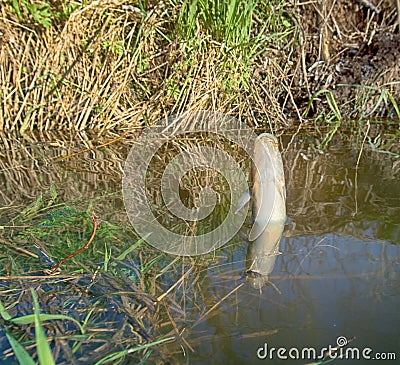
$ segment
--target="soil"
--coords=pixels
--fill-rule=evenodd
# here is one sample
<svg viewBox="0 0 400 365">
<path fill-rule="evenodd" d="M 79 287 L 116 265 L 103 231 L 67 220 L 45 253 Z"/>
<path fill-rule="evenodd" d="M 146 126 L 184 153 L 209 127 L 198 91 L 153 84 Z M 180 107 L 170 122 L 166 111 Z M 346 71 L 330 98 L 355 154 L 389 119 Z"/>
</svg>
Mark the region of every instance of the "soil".
<svg viewBox="0 0 400 365">
<path fill-rule="evenodd" d="M 376 104 L 383 90 L 388 91 L 399 104 L 400 98 L 400 27 L 396 2 L 392 0 L 357 0 L 325 0 L 298 7 L 295 12 L 304 37 L 304 47 L 302 56 L 307 69 L 302 71 L 308 76 L 305 83 L 308 87 L 307 94 L 312 95 L 317 91 L 323 89 L 333 90 L 336 101 L 341 107 L 343 113 L 355 111 L 355 103 L 364 103 L 363 113 L 367 114 Z M 393 105 L 389 105 L 378 110 L 380 117 L 396 117 Z M 299 77 L 304 79 L 304 74 Z"/>
</svg>

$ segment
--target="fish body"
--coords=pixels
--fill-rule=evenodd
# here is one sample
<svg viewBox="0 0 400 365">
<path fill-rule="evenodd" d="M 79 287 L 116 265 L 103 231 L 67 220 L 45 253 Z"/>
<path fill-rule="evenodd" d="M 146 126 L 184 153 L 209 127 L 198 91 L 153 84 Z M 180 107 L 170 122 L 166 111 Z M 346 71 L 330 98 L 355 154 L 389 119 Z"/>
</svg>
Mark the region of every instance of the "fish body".
<svg viewBox="0 0 400 365">
<path fill-rule="evenodd" d="M 247 255 L 247 277 L 253 287 L 260 288 L 268 282 L 268 276 L 272 271 L 274 267 L 277 255 L 279 254 L 279 245 L 286 219 L 286 194 L 283 164 L 276 137 L 271 134 L 264 133 L 257 138 L 254 149 L 253 162 L 253 184 L 251 190 L 253 225 L 249 234 L 249 240 L 250 242 Z"/>
<path fill-rule="evenodd" d="M 254 149 L 253 164 L 253 185 L 251 190 L 252 198 L 252 209 L 254 224 L 249 235 L 249 241 L 254 241 L 262 234 L 267 226 L 286 222 L 286 194 L 283 164 L 276 137 L 268 133 L 264 133 L 257 138 Z"/>
</svg>

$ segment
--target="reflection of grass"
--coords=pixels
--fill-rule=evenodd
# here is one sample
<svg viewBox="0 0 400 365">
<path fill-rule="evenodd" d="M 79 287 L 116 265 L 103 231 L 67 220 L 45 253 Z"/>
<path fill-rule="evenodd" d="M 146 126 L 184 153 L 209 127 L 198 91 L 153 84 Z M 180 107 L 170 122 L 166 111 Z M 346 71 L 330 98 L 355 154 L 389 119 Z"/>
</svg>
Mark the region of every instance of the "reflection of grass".
<svg viewBox="0 0 400 365">
<path fill-rule="evenodd" d="M 1 239 L 8 243 L 0 254 L 0 294 L 5 307 L 13 318 L 31 316 L 32 299 L 30 289 L 34 287 L 42 311 L 41 315 L 56 316 L 66 315 L 81 324 L 85 330 L 84 337 L 73 321 L 63 318 L 44 322 L 43 326 L 56 362 L 74 360 L 81 363 L 102 363 L 108 361 L 137 363 L 149 357 L 151 361 L 161 357 L 173 364 L 173 352 L 179 346 L 170 342 L 167 349 L 162 343 L 172 338 L 178 339 L 183 328 L 189 331 L 196 319 L 206 320 L 230 294 L 232 287 L 220 298 L 210 296 L 202 284 L 207 277 L 209 267 L 223 264 L 235 249 L 232 245 L 219 252 L 196 258 L 181 258 L 165 254 L 153 248 L 137 237 L 127 221 L 120 194 L 99 194 L 95 199 L 61 202 L 62 191 L 53 188 L 47 192 L 45 188 L 27 209 L 7 209 L 0 212 L 4 230 Z M 90 214 L 95 211 L 101 222 L 93 242 L 89 249 L 61 266 L 62 274 L 54 276 L 44 276 L 42 271 L 48 264 L 39 260 L 35 244 L 54 261 L 58 261 L 84 244 L 92 232 L 93 224 Z M 206 168 L 187 175 L 183 185 L 188 192 L 189 206 L 198 204 L 198 186 L 206 186 L 212 181 L 216 190 L 223 179 Z M 26 324 L 22 327 L 9 329 L 12 336 L 30 352 L 34 333 L 33 324 Z M 168 163 L 174 156 L 172 149 L 159 155 Z M 215 219 L 225 216 L 227 203 L 216 212 Z M 246 164 L 243 155 L 237 151 L 238 163 Z M 214 143 L 212 138 L 203 138 L 211 147 Z M 232 148 L 226 140 L 220 146 Z M 190 318 L 185 324 L 181 321 L 187 314 Z M 208 221 L 203 228 L 210 227 L 214 222 Z M 37 256 L 25 256 L 24 252 L 29 252 Z M 156 164 L 154 176 L 160 172 Z"/>
<path fill-rule="evenodd" d="M 329 107 L 327 111 L 324 110 L 315 118 L 316 128 L 318 131 L 318 124 L 316 123 L 323 121 L 322 124 L 331 129 L 325 133 L 323 140 L 321 144 L 321 149 L 324 150 L 331 140 L 337 131 L 342 121 L 342 117 L 334 96 L 332 92 L 328 90 L 320 90 L 314 94 L 310 101 L 306 110 L 306 114 L 309 112 L 314 101 L 316 99 L 321 95 L 325 95 L 328 106 Z"/>
<path fill-rule="evenodd" d="M 207 158 L 207 152 L 199 153 L 198 148 L 209 147 L 227 151 L 236 160 L 237 168 L 242 170 L 245 176 L 250 169 L 249 158 L 238 146 L 232 147 L 229 141 L 219 137 L 219 141 L 204 134 L 200 134 L 187 141 L 183 140 L 172 144 L 166 144 L 155 154 L 148 168 L 146 177 L 147 197 L 151 203 L 152 212 L 160 224 L 177 234 L 195 236 L 206 234 L 218 228 L 228 216 L 229 211 L 233 212 L 231 205 L 232 199 L 231 192 L 240 186 L 240 177 L 222 165 L 226 162 L 219 161 L 220 172 L 206 165 L 211 165 Z M 175 182 L 179 187 L 179 196 L 175 196 L 172 185 L 161 192 L 163 174 L 161 173 L 168 164 L 169 176 L 176 178 L 182 176 L 180 180 Z M 178 210 L 176 206 L 183 205 L 185 209 L 190 210 L 196 218 L 193 222 L 181 220 L 180 215 L 172 213 L 168 206 L 172 206 Z M 182 157 L 186 166 L 195 166 L 185 172 L 179 163 L 174 160 L 177 156 Z M 202 208 L 210 213 L 200 220 L 195 214 L 201 214 Z M 235 191 L 236 195 L 240 195 L 244 191 Z M 207 188 L 209 193 L 204 193 L 203 188 Z M 203 165 L 199 166 L 200 161 Z"/>
<path fill-rule="evenodd" d="M 329 145 L 336 134 L 350 133 L 351 136 L 364 136 L 365 132 L 365 124 L 370 123 L 372 114 L 373 115 L 382 107 L 389 109 L 389 105 L 395 110 L 398 120 L 400 120 L 400 109 L 398 103 L 390 92 L 386 88 L 379 89 L 371 87 L 361 86 L 359 88 L 364 90 L 363 96 L 356 100 L 352 113 L 344 118 L 341 112 L 334 95 L 331 90 L 320 90 L 313 95 L 308 104 L 305 114 L 307 115 L 316 101 L 319 101 L 321 96 L 325 97 L 327 108 L 322 109 L 314 119 L 315 130 L 319 133 L 322 138 L 320 147 L 323 151 Z M 395 142 L 399 137 L 398 129 L 392 136 L 387 138 L 384 144 L 380 144 L 380 136 L 378 135 L 378 140 L 373 142 L 370 136 L 366 136 L 370 148 L 375 151 L 387 153 L 392 153 L 387 151 Z M 387 131 L 389 134 L 391 124 L 398 124 L 397 120 L 375 120 L 375 124 L 380 124 L 387 127 Z M 358 143 L 361 145 L 363 137 Z M 379 97 L 375 98 L 378 91 Z"/>
</svg>

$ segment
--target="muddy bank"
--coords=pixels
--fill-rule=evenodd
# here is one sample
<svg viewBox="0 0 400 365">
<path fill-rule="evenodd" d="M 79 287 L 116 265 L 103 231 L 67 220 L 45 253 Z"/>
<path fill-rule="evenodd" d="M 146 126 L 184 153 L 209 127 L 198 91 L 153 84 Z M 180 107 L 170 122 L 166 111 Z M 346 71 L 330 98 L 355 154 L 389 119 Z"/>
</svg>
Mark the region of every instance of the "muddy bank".
<svg viewBox="0 0 400 365">
<path fill-rule="evenodd" d="M 336 1 L 327 1 L 296 7 L 295 11 L 296 17 L 302 29 L 302 34 L 304 41 L 301 51 L 302 55 L 303 69 L 299 74 L 299 89 L 304 94 L 299 96 L 298 102 L 306 95 L 310 96 L 323 89 L 332 91 L 341 112 L 347 118 L 362 118 L 374 116 L 394 118 L 399 119 L 394 106 L 390 100 L 389 93 L 398 104 L 400 93 L 400 44 L 398 10 L 395 1 L 387 0 L 381 2 L 373 1 L 359 1 L 340 0 Z M 321 103 L 313 111 L 317 113 L 327 106 Z"/>
</svg>

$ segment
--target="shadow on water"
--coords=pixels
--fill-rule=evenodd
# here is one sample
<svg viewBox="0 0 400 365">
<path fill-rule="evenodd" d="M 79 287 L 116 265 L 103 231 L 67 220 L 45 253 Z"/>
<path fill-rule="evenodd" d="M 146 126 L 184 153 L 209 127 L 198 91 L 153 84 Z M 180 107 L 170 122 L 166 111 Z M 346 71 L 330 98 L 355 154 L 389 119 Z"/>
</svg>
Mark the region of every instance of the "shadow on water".
<svg viewBox="0 0 400 365">
<path fill-rule="evenodd" d="M 84 341 L 76 355 L 67 350 L 65 343 L 59 348 L 61 363 L 67 363 L 74 356 L 81 354 L 80 363 L 92 363 L 100 355 L 128 345 L 132 338 L 139 343 L 162 334 L 176 336 L 176 341 L 159 347 L 162 360 L 151 356 L 149 363 L 229 364 L 262 363 L 257 354 L 269 363 L 309 363 L 314 359 L 295 355 L 304 348 L 314 348 L 318 357 L 322 348 L 337 346 L 337 342 L 346 339 L 355 352 L 371 348 L 366 354 L 373 356 L 395 353 L 398 360 L 400 318 L 398 312 L 400 301 L 400 166 L 398 155 L 363 149 L 357 170 L 360 147 L 348 141 L 348 136 L 338 136 L 326 151 L 321 152 L 314 148 L 318 143 L 315 137 L 303 133 L 296 136 L 282 136 L 280 140 L 286 178 L 288 219 L 280 246 L 280 251 L 270 278 L 272 284 L 258 290 L 253 289 L 244 278 L 248 245 L 243 238 L 247 230 L 215 253 L 198 258 L 175 259 L 143 245 L 115 266 L 115 271 L 103 272 L 98 265 L 105 258 L 102 249 L 107 240 L 114 257 L 132 244 L 132 230 L 112 241 L 106 236 L 98 236 L 89 260 L 79 266 L 84 274 L 61 278 L 40 286 L 42 311 L 61 310 L 83 322 L 91 308 L 98 308 L 90 333 L 98 342 Z M 23 148 L 2 148 L 0 181 L 2 206 L 1 221 L 4 225 L 16 218 L 24 207 L 55 186 L 60 201 L 74 201 L 82 204 L 91 199 L 90 207 L 105 221 L 118 225 L 128 225 L 120 194 L 121 167 L 129 149 L 129 142 L 92 150 L 60 161 L 60 153 L 71 154 L 91 145 L 84 137 L 81 143 L 74 144 L 69 140 L 58 146 L 47 143 L 25 144 Z M 14 264 L 5 261 L 8 256 L 1 252 L 0 300 L 13 302 L 8 293 L 13 292 L 15 315 L 28 312 L 31 306 L 28 295 L 23 295 L 25 287 L 39 285 L 40 281 L 6 280 L 6 265 L 11 272 Z M 11 233 L 6 229 L 3 238 L 30 247 L 26 241 L 18 242 L 18 227 Z M 7 341 L 1 333 L 0 350 L 9 353 Z M 174 287 L 158 306 L 153 303 L 171 287 Z M 143 268 L 145 263 L 155 258 L 156 264 L 146 272 Z M 134 311 L 146 313 L 140 322 Z M 62 331 L 58 326 L 53 335 L 61 335 Z M 39 269 L 41 264 L 31 265 L 28 269 Z M 102 330 L 104 334 L 101 340 L 95 336 Z M 280 355 L 270 348 L 282 348 Z M 287 360 L 280 360 L 278 356 L 287 356 Z M 59 298 L 50 300 L 59 291 Z M 347 363 L 361 363 L 349 359 Z M 95 350 L 92 358 L 88 353 Z"/>
</svg>

